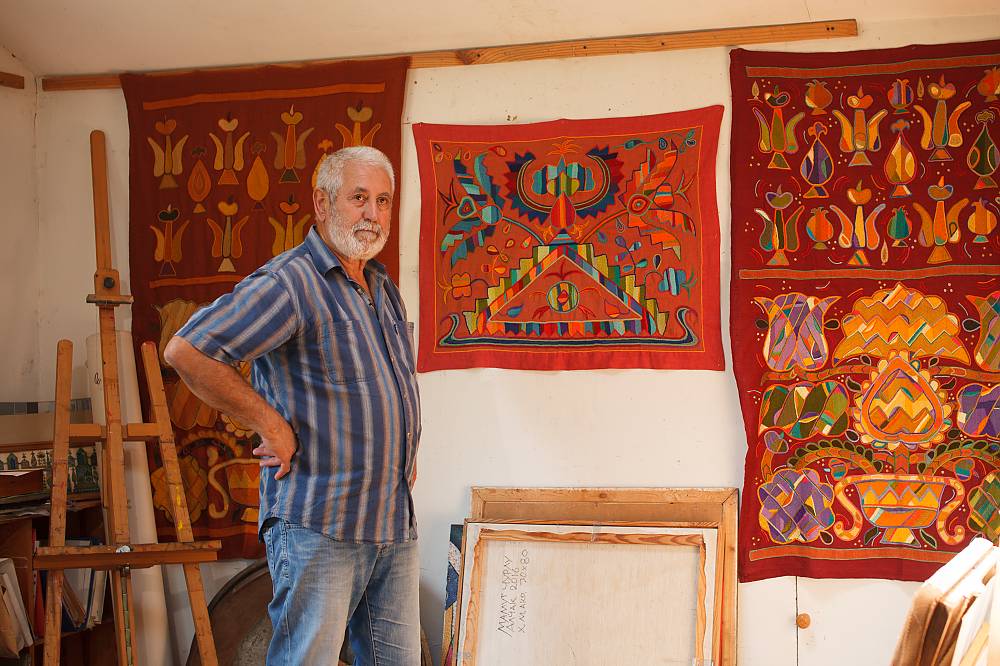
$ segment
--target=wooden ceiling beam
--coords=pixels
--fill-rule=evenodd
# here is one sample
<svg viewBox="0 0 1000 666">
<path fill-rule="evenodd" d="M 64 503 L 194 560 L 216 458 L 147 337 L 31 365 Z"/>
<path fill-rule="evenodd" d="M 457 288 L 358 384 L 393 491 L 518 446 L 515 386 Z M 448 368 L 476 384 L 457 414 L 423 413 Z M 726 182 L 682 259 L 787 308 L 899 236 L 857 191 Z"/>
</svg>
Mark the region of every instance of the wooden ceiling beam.
<svg viewBox="0 0 1000 666">
<path fill-rule="evenodd" d="M 444 50 L 286 63 L 279 65 L 293 67 L 340 62 L 346 60 L 368 60 L 407 55 L 411 58 L 411 68 L 427 68 L 504 63 L 544 59 L 616 55 L 714 47 L 784 42 L 857 36 L 858 28 L 856 19 L 840 20 L 676 32 L 629 36 L 575 40 L 451 50 Z M 47 76 L 42 78 L 42 90 L 47 91 L 58 91 L 120 88 L 119 74 L 88 75 Z M 199 71 L 238 71 L 252 66 L 208 67 Z M 179 71 L 165 71 L 152 74 L 175 74 Z"/>
</svg>

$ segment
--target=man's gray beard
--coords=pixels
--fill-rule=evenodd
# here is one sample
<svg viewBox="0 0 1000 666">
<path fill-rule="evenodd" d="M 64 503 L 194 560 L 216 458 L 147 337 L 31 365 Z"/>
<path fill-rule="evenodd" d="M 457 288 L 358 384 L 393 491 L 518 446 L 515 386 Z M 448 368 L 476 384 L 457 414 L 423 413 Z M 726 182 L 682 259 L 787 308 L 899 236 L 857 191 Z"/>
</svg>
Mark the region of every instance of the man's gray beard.
<svg viewBox="0 0 1000 666">
<path fill-rule="evenodd" d="M 381 227 L 375 222 L 360 221 L 348 230 L 342 225 L 334 223 L 330 228 L 331 240 L 335 249 L 346 258 L 353 260 L 367 261 L 377 255 L 383 248 L 387 241 L 388 235 L 384 233 Z M 355 232 L 361 230 L 368 230 L 378 232 L 378 237 L 373 242 L 365 242 L 360 240 L 355 236 Z"/>
</svg>

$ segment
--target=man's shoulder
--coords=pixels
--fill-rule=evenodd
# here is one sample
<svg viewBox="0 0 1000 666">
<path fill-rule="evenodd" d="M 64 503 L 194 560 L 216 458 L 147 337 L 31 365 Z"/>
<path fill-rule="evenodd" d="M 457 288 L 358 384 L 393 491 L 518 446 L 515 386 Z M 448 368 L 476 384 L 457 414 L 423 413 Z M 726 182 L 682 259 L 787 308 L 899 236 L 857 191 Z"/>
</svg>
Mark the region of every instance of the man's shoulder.
<svg viewBox="0 0 1000 666">
<path fill-rule="evenodd" d="M 275 256 L 260 267 L 257 271 L 271 274 L 276 278 L 310 271 L 314 273 L 318 271 L 311 255 L 302 243 Z"/>
</svg>

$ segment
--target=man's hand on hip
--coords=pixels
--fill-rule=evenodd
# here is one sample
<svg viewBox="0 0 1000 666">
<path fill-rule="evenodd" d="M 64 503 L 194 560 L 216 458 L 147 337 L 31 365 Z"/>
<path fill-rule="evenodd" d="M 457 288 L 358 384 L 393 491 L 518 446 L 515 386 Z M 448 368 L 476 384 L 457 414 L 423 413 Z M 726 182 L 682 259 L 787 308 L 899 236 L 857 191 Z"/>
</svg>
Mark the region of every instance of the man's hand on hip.
<svg viewBox="0 0 1000 666">
<path fill-rule="evenodd" d="M 251 387 L 234 367 L 206 355 L 186 340 L 175 336 L 169 342 L 164 351 L 164 357 L 194 393 L 206 403 L 251 428 L 261 436 L 261 445 L 252 450 L 254 455 L 263 456 L 260 465 L 269 467 L 280 466 L 275 478 L 280 479 L 289 472 L 291 460 L 297 448 L 297 440 L 289 423 Z"/>
<path fill-rule="evenodd" d="M 297 439 L 290 425 L 282 420 L 281 424 L 274 433 L 266 436 L 261 432 L 261 444 L 252 450 L 253 455 L 261 456 L 260 467 L 279 467 L 274 479 L 280 479 L 290 472 L 291 461 L 298 447 Z"/>
</svg>

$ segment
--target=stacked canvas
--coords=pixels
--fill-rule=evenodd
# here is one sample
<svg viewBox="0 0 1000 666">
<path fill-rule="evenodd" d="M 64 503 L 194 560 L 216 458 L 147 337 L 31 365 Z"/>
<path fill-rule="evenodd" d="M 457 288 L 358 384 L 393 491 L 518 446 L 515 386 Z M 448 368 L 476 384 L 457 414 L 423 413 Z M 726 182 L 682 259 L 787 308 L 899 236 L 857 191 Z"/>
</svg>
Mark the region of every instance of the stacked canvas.
<svg viewBox="0 0 1000 666">
<path fill-rule="evenodd" d="M 0 563 L 0 593 L 2 597 L 0 604 L 0 656 L 16 657 L 20 651 L 32 643 L 34 639 L 27 616 L 27 612 L 18 585 L 13 560 L 9 558 L 1 558 Z"/>
<path fill-rule="evenodd" d="M 930 577 L 919 589 L 915 596 L 897 645 L 893 661 L 894 666 L 970 666 L 986 662 L 985 647 L 989 637 L 989 617 L 997 565 L 1000 561 L 1000 548 L 994 546 L 986 539 L 976 538 L 947 564 Z"/>
<path fill-rule="evenodd" d="M 735 665 L 736 584 L 735 549 L 737 493 L 735 489 L 541 488 L 476 488 L 472 489 L 471 513 L 465 524 L 452 532 L 442 664 L 446 666 L 472 666 L 497 663 L 647 663 L 652 655 L 660 663 Z"/>
<path fill-rule="evenodd" d="M 91 628 L 102 619 L 107 585 L 107 571 L 88 568 L 78 568 L 64 570 L 63 601 L 63 613 L 62 630 L 69 632 Z M 65 545 L 79 547 L 95 545 L 92 539 L 67 539 Z M 44 591 L 40 590 L 38 599 L 44 599 Z M 38 626 L 42 627 L 41 621 Z"/>
<path fill-rule="evenodd" d="M 84 568 L 69 569 L 64 572 L 64 579 L 67 584 L 63 586 L 64 628 L 76 630 L 93 627 L 102 618 L 105 593 L 107 585 L 107 571 Z M 95 544 L 89 539 L 66 539 L 66 546 L 90 546 Z"/>
</svg>

